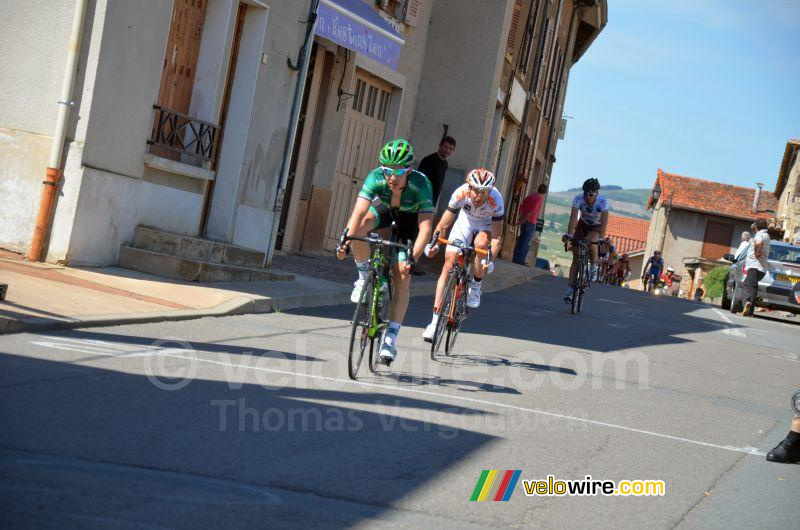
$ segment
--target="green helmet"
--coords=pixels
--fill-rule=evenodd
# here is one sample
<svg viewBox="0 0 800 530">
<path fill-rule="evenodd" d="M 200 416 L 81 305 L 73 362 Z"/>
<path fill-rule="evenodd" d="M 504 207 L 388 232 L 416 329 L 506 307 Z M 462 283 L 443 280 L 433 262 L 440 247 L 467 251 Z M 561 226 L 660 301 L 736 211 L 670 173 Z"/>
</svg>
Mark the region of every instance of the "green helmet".
<svg viewBox="0 0 800 530">
<path fill-rule="evenodd" d="M 379 160 L 382 165 L 399 165 L 405 167 L 410 167 L 414 161 L 413 147 L 406 139 L 398 138 L 387 143 L 382 149 L 379 154 Z"/>
</svg>

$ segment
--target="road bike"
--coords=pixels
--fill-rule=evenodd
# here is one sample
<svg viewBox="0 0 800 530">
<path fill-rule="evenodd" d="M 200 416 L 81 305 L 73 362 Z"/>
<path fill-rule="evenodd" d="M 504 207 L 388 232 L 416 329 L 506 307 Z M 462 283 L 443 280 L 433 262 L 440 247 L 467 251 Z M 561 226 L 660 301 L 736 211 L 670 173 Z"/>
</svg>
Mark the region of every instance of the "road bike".
<svg viewBox="0 0 800 530">
<path fill-rule="evenodd" d="M 443 292 L 441 305 L 431 346 L 431 359 L 435 361 L 443 338 L 446 331 L 445 348 L 445 354 L 449 356 L 452 352 L 462 324 L 469 315 L 469 309 L 467 305 L 467 298 L 469 286 L 473 278 L 473 268 L 474 258 L 476 254 L 485 256 L 487 262 L 491 262 L 491 249 L 485 250 L 476 248 L 467 244 L 460 240 L 448 240 L 441 238 L 437 232 L 431 240 L 438 243 L 452 246 L 457 248 L 457 254 L 453 265 L 448 275 Z"/>
<path fill-rule="evenodd" d="M 379 342 L 388 325 L 388 313 L 393 292 L 392 285 L 392 267 L 396 253 L 400 250 L 405 250 L 407 256 L 412 255 L 411 242 L 404 244 L 398 241 L 396 222 L 392 222 L 391 236 L 389 240 L 383 240 L 378 233 L 371 233 L 366 237 L 349 236 L 346 228 L 339 241 L 340 247 L 349 241 L 360 241 L 370 245 L 369 269 L 353 316 L 348 355 L 348 372 L 351 379 L 356 379 L 368 345 L 369 343 L 369 368 L 372 373 L 377 373 L 378 357 L 375 346 L 376 338 Z"/>
<path fill-rule="evenodd" d="M 570 242 L 574 245 L 578 245 L 578 250 L 577 263 L 574 282 L 572 287 L 571 308 L 571 314 L 575 314 L 581 312 L 585 296 L 585 291 L 590 285 L 589 250 L 590 245 L 598 245 L 598 242 L 594 242 L 580 239 L 576 241 L 569 239 L 565 242 L 565 250 L 567 250 Z"/>
</svg>

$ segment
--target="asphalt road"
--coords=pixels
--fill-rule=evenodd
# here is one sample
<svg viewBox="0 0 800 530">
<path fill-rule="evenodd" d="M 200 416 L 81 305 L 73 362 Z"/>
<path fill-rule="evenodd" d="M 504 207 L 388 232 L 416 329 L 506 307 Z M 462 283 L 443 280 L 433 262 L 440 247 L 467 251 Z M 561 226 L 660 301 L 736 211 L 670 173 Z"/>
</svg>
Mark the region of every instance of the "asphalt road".
<svg viewBox="0 0 800 530">
<path fill-rule="evenodd" d="M 484 294 L 483 304 L 466 323 L 454 356 L 434 363 L 420 335 L 430 316 L 430 298 L 414 299 L 400 339 L 399 360 L 387 371 L 352 382 L 347 377 L 346 352 L 352 306 L 279 313 L 0 337 L 0 518 L 3 527 L 189 528 L 390 527 L 596 527 L 795 528 L 799 517 L 800 466 L 767 463 L 763 455 L 789 431 L 789 397 L 800 385 L 800 327 L 792 322 L 738 317 L 711 307 L 604 286 L 591 287 L 583 315 L 570 316 L 562 300 L 564 280 L 544 276 L 512 290 Z M 525 496 L 523 480 L 546 480 L 549 474 L 557 480 L 663 480 L 664 496 Z M 482 470 L 522 470 L 509 502 L 469 502 Z"/>
</svg>

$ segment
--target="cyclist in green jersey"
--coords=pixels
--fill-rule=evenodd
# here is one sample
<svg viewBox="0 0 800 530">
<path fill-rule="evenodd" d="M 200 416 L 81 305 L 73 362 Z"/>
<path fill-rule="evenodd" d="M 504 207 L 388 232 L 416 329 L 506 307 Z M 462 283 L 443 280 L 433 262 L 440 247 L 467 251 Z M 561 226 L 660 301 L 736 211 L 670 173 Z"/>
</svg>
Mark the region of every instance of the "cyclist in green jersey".
<svg viewBox="0 0 800 530">
<path fill-rule="evenodd" d="M 394 360 L 396 353 L 396 339 L 406 312 L 409 300 L 410 273 L 431 237 L 432 216 L 434 212 L 431 184 L 425 175 L 411 169 L 414 159 L 412 146 L 405 139 L 396 139 L 387 143 L 379 153 L 380 166 L 369 173 L 358 196 L 347 225 L 350 235 L 363 237 L 373 231 L 389 228 L 394 220 L 397 225 L 399 239 L 404 242 L 413 241 L 412 257 L 399 252 L 398 261 L 393 267 L 393 282 L 394 290 L 389 310 L 390 321 L 383 339 L 379 355 L 382 363 L 388 365 Z M 358 303 L 369 266 L 369 246 L 364 242 L 353 241 L 337 248 L 337 258 L 343 261 L 349 247 L 351 247 L 359 277 L 354 284 L 351 301 Z"/>
</svg>

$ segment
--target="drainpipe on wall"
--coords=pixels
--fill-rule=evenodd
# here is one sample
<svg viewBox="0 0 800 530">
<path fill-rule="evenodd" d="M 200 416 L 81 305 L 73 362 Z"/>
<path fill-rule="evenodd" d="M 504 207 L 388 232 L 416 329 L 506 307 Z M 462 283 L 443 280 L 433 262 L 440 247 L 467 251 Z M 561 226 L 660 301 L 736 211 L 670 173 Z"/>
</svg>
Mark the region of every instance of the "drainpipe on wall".
<svg viewBox="0 0 800 530">
<path fill-rule="evenodd" d="M 49 161 L 45 174 L 44 186 L 41 197 L 34 233 L 27 257 L 31 261 L 42 261 L 44 245 L 50 231 L 50 222 L 56 197 L 57 189 L 63 174 L 62 157 L 70 108 L 75 103 L 71 100 L 80 50 L 85 12 L 87 0 L 76 0 L 73 22 L 67 54 L 66 68 L 61 91 L 57 121 L 52 143 Z"/>
<path fill-rule="evenodd" d="M 293 67 L 290 62 L 289 67 L 298 71 L 298 79 L 296 84 L 287 137 L 282 160 L 280 174 L 272 208 L 274 215 L 264 260 L 261 266 L 266 267 L 271 264 L 274 251 L 274 244 L 279 225 L 280 213 L 283 206 L 283 199 L 286 189 L 290 164 L 294 152 L 294 148 L 299 122 L 299 117 L 310 61 L 310 51 L 313 45 L 315 21 L 316 22 L 319 0 L 312 0 L 307 21 L 306 37 L 298 58 L 298 64 Z"/>
</svg>

